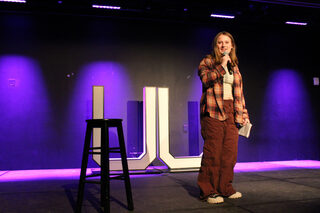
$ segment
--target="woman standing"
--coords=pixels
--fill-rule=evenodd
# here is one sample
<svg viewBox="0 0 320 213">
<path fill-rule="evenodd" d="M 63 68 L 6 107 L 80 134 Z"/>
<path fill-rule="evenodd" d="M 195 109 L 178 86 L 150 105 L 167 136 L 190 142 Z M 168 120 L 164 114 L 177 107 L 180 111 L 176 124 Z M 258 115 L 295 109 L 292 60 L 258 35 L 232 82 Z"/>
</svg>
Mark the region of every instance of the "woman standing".
<svg viewBox="0 0 320 213">
<path fill-rule="evenodd" d="M 203 154 L 198 179 L 198 184 L 201 191 L 200 198 L 210 203 L 220 203 L 224 202 L 224 197 L 233 198 L 239 198 L 243 196 L 233 188 L 232 183 L 234 174 L 233 170 L 237 160 L 238 138 L 238 127 L 245 125 L 249 122 L 249 118 L 245 103 L 242 86 L 242 78 L 238 68 L 238 60 L 236 54 L 236 47 L 234 39 L 230 33 L 224 31 L 217 34 L 214 39 L 212 44 L 213 48 L 212 54 L 207 56 L 200 62 L 198 74 L 202 82 L 202 96 L 200 101 L 201 127 L 201 133 L 204 140 Z"/>
</svg>

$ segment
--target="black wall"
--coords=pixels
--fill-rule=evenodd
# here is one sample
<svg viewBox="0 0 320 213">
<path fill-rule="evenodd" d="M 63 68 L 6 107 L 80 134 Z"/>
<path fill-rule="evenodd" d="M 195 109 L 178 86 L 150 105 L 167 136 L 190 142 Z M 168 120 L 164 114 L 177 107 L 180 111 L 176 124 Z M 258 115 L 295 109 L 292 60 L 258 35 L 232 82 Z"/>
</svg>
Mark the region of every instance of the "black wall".
<svg viewBox="0 0 320 213">
<path fill-rule="evenodd" d="M 250 139 L 240 139 L 238 161 L 258 161 L 304 159 L 320 160 L 319 129 L 319 88 L 312 85 L 312 78 L 319 75 L 319 70 L 317 65 L 320 33 L 318 29 L 308 26 L 234 24 L 230 21 L 208 23 L 114 18 L 86 16 L 56 15 L 8 14 L 4 13 L 0 15 L 0 57 L 10 55 L 22 55 L 37 61 L 44 79 L 51 110 L 40 115 L 50 114 L 50 118 L 45 124 L 31 133 L 25 127 L 36 123 L 36 118 L 22 119 L 14 117 L 15 125 L 10 118 L 11 111 L 7 109 L 6 116 L 1 116 L 1 132 L 0 169 L 63 168 L 80 167 L 82 148 L 84 137 L 84 115 L 74 114 L 74 121 L 66 110 L 75 96 L 78 80 L 84 76 L 82 67 L 96 61 L 115 62 L 124 66 L 132 89 L 129 94 L 124 91 L 112 91 L 126 102 L 143 100 L 142 88 L 148 86 L 169 87 L 171 153 L 176 156 L 187 155 L 195 152 L 189 149 L 188 133 L 184 125 L 188 124 L 188 101 L 199 101 L 201 93 L 201 85 L 197 75 L 197 68 L 201 59 L 211 51 L 211 42 L 217 32 L 225 30 L 234 35 L 238 47 L 239 67 L 244 79 L 244 88 L 247 106 L 254 127 Z M 266 97 L 268 93 L 270 78 L 275 71 L 283 69 L 294 70 L 301 78 L 302 87 L 308 92 L 305 99 L 311 107 L 301 107 L 309 112 L 296 112 L 294 121 L 294 130 L 290 124 L 291 120 L 285 121 L 283 130 L 273 112 L 272 105 L 266 107 Z M 7 87 L 1 86 L 1 93 L 5 101 L 9 93 Z M 120 108 L 126 122 L 127 104 Z M 306 134 L 296 133 L 296 122 Z M 16 136 L 11 138 L 4 132 L 16 132 Z M 202 142 L 199 135 L 199 148 L 201 153 Z M 65 78 L 69 73 L 75 73 L 71 78 Z M 42 110 L 35 107 L 32 111 Z M 278 128 L 269 128 L 276 125 Z M 3 100 L 2 105 L 7 104 Z"/>
</svg>

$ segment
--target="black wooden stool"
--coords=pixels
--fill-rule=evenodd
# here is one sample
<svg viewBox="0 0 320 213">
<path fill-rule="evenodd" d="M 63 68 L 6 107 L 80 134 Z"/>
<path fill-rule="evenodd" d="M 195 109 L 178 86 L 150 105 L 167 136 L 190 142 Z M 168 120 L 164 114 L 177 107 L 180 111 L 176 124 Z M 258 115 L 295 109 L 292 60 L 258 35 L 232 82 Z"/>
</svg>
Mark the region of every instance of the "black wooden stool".
<svg viewBox="0 0 320 213">
<path fill-rule="evenodd" d="M 125 181 L 125 185 L 127 198 L 128 207 L 129 211 L 134 209 L 132 197 L 131 187 L 129 175 L 125 145 L 122 126 L 122 119 L 89 119 L 91 120 L 86 120 L 87 124 L 83 154 L 82 161 L 80 178 L 78 192 L 76 212 L 81 212 L 82 203 L 83 199 L 85 183 L 94 183 L 101 184 L 101 206 L 105 212 L 110 212 L 110 179 L 119 179 Z M 109 153 L 121 153 L 122 167 L 123 171 L 122 174 L 116 175 L 110 178 L 109 157 Z M 101 157 L 101 172 L 98 174 L 86 175 L 86 171 L 88 162 L 88 158 L 89 154 L 99 154 Z M 93 128 L 101 128 L 101 147 L 90 147 L 91 140 Z M 116 127 L 119 141 L 119 147 L 109 147 L 109 127 Z M 100 175 L 100 181 L 94 180 L 86 180 L 86 178 L 95 177 Z"/>
</svg>

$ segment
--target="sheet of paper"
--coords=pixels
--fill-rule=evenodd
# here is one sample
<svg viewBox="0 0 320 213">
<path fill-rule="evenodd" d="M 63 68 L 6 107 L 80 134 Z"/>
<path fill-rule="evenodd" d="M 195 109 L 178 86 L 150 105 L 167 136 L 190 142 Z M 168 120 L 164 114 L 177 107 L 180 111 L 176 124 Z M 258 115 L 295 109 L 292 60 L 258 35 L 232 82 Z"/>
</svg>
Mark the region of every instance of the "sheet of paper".
<svg viewBox="0 0 320 213">
<path fill-rule="evenodd" d="M 249 138 L 252 125 L 251 123 L 247 123 L 247 124 L 239 129 L 239 135 L 243 136 L 247 138 Z"/>
</svg>

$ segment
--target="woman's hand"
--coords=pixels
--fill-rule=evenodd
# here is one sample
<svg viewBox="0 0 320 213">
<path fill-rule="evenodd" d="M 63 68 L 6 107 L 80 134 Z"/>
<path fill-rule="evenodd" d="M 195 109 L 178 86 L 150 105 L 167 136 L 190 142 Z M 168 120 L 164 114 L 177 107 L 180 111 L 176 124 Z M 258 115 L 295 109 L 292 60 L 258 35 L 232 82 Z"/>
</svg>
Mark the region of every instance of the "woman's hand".
<svg viewBox="0 0 320 213">
<path fill-rule="evenodd" d="M 244 119 L 244 120 L 242 124 L 242 126 L 244 126 L 249 123 L 250 123 L 249 119 L 248 118 Z"/>
<path fill-rule="evenodd" d="M 230 58 L 229 54 L 224 55 L 221 59 L 221 65 L 223 66 L 227 66 L 229 60 L 229 62 L 231 62 L 231 58 Z"/>
</svg>

